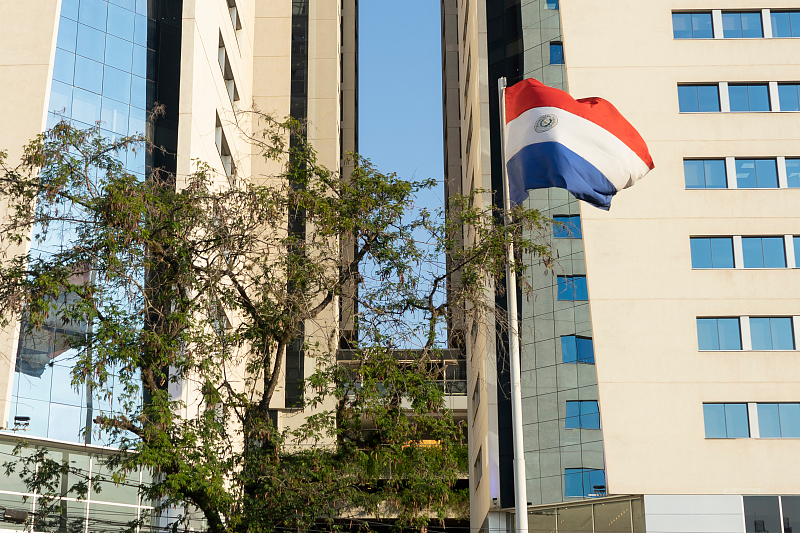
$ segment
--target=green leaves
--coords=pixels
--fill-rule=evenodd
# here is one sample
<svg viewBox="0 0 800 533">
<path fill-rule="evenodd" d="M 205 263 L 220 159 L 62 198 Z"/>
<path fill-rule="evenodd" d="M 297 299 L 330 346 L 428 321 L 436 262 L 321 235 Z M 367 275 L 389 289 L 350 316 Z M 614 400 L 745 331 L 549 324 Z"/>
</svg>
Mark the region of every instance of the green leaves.
<svg viewBox="0 0 800 533">
<path fill-rule="evenodd" d="M 201 163 L 189 177 L 155 173 L 144 179 L 126 172 L 116 156 L 124 150 L 147 148 L 142 138 L 106 139 L 97 128 L 78 130 L 63 122 L 31 142 L 20 165 L 11 169 L 1 154 L 0 190 L 11 208 L 0 226 L 0 243 L 8 254 L 0 263 L 0 316 L 21 318 L 23 343 L 32 342 L 57 323 L 70 332 L 49 358 L 68 356 L 73 364 L 73 387 L 88 389 L 97 400 L 93 421 L 120 449 L 108 458 L 108 467 L 120 474 L 146 469 L 155 480 L 139 488 L 144 498 L 158 503 L 157 511 L 176 505 L 198 509 L 212 532 L 268 532 L 285 529 L 335 528 L 338 519 L 389 518 L 400 527 L 414 527 L 468 510 L 468 494 L 455 488 L 467 474 L 466 432 L 445 406 L 444 369 L 464 359 L 443 350 L 454 330 L 489 313 L 491 281 L 503 276 L 506 244 L 511 240 L 523 251 L 549 260 L 549 250 L 540 237 L 548 222 L 536 212 L 516 208 L 512 228 L 497 224 L 500 211 L 473 206 L 475 197 L 449 197 L 446 211 L 415 210 L 414 199 L 437 185 L 435 181 L 411 182 L 380 171 L 364 158 L 350 154 L 355 171 L 343 177 L 319 164 L 298 123 L 257 115 L 253 121 L 268 126 L 250 141 L 263 156 L 284 163 L 280 175 L 256 178 L 236 189 L 221 189 L 213 168 Z M 32 490 L 55 497 L 66 470 L 39 452 L 22 462 L 21 474 Z M 297 353 L 303 358 L 301 405 L 286 403 L 287 375 L 297 371 Z M 351 321 L 359 335 L 348 340 L 347 358 L 340 349 L 340 319 Z M 85 494 L 87 478 L 73 488 L 73 495 Z M 14 246 L 32 237 L 27 254 Z"/>
</svg>

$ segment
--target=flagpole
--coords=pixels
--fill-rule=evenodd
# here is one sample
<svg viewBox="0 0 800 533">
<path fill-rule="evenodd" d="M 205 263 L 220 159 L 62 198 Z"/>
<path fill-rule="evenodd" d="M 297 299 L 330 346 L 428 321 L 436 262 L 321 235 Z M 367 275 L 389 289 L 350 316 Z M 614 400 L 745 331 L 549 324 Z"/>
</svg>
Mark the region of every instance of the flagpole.
<svg viewBox="0 0 800 533">
<path fill-rule="evenodd" d="M 507 264 L 506 271 L 508 328 L 509 336 L 509 356 L 510 362 L 513 432 L 515 504 L 516 533 L 528 533 L 526 473 L 524 453 L 521 395 L 520 344 L 517 310 L 517 284 L 514 264 L 515 258 L 513 240 L 509 240 L 507 247 Z M 501 77 L 498 81 L 498 90 L 500 102 L 500 130 L 505 221 L 506 228 L 512 224 L 509 185 L 505 157 L 505 99 L 506 77 Z"/>
</svg>

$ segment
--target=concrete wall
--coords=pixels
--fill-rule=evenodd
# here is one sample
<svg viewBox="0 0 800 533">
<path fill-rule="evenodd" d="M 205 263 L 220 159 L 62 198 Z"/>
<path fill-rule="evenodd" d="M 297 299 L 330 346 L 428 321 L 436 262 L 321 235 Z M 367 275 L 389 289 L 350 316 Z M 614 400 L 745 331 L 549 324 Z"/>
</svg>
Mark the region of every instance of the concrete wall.
<svg viewBox="0 0 800 533">
<path fill-rule="evenodd" d="M 800 190 L 685 190 L 682 164 L 684 157 L 767 156 L 797 155 L 800 124 L 797 113 L 679 114 L 676 84 L 680 82 L 751 81 L 800 81 L 795 39 L 673 40 L 671 10 L 796 8 L 798 4 L 783 0 L 736 0 L 617 2 L 598 7 L 589 0 L 562 1 L 562 20 L 569 87 L 573 97 L 601 96 L 613 102 L 646 139 L 657 166 L 641 183 L 617 195 L 609 212 L 581 205 L 609 490 L 614 493 L 703 494 L 769 494 L 796 493 L 800 466 L 797 440 L 705 440 L 702 402 L 775 402 L 800 400 L 800 369 L 796 352 L 698 352 L 695 320 L 699 316 L 791 316 L 800 313 L 800 285 L 797 270 L 692 271 L 688 238 L 692 235 L 725 235 L 800 234 Z"/>
<path fill-rule="evenodd" d="M 734 495 L 698 495 L 694 496 L 678 495 L 644 495 L 646 530 L 650 533 L 744 533 L 745 527 L 742 497 Z"/>
</svg>

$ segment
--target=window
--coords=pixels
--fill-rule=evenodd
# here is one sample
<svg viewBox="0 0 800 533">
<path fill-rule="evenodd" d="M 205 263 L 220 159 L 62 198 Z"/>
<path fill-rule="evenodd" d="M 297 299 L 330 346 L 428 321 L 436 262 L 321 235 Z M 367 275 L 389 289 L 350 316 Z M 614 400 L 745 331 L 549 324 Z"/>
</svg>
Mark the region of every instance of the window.
<svg viewBox="0 0 800 533">
<path fill-rule="evenodd" d="M 467 137 L 466 142 L 466 154 L 469 155 L 471 148 L 472 138 L 473 128 L 472 115 L 470 115 L 470 119 Z"/>
<path fill-rule="evenodd" d="M 742 350 L 739 318 L 698 318 L 697 323 L 698 345 L 700 350 Z"/>
<path fill-rule="evenodd" d="M 467 104 L 467 100 L 470 88 L 471 68 L 471 51 L 468 55 L 465 77 L 464 100 L 464 107 L 466 110 Z"/>
<path fill-rule="evenodd" d="M 235 0 L 228 0 L 229 11 L 231 20 L 238 43 L 239 36 L 239 32 L 242 28 L 242 26 L 238 11 Z"/>
<path fill-rule="evenodd" d="M 569 238 L 578 239 L 582 238 L 580 215 L 566 215 L 562 216 L 554 216 L 553 218 L 555 223 L 553 227 L 554 238 Z"/>
<path fill-rule="evenodd" d="M 750 317 L 751 346 L 753 350 L 794 350 L 795 348 L 792 323 L 792 319 L 788 317 Z"/>
<path fill-rule="evenodd" d="M 800 84 L 778 84 L 780 108 L 781 111 L 800 111 Z"/>
<path fill-rule="evenodd" d="M 745 531 L 749 533 L 778 532 L 790 533 L 800 525 L 800 496 L 744 496 L 743 498 L 746 527 Z M 783 529 L 780 528 L 783 523 Z"/>
<path fill-rule="evenodd" d="M 773 37 L 800 37 L 800 12 L 779 12 L 771 11 L 771 18 Z"/>
<path fill-rule="evenodd" d="M 800 438 L 800 403 L 757 403 L 759 434 L 760 438 Z"/>
<path fill-rule="evenodd" d="M 475 416 L 480 405 L 481 398 L 480 391 L 480 380 L 477 378 L 472 397 L 473 416 Z"/>
<path fill-rule="evenodd" d="M 593 343 L 591 338 L 569 335 L 560 337 L 562 352 L 562 362 L 573 364 L 579 363 L 594 364 L 594 360 Z"/>
<path fill-rule="evenodd" d="M 763 37 L 762 25 L 760 12 L 722 12 L 723 34 L 724 38 L 759 38 Z"/>
<path fill-rule="evenodd" d="M 558 10 L 559 8 L 559 0 L 546 0 L 545 5 L 545 9 L 552 10 Z"/>
<path fill-rule="evenodd" d="M 800 268 L 800 237 L 795 236 L 793 239 L 795 258 L 795 266 L 796 268 Z"/>
<path fill-rule="evenodd" d="M 750 85 L 738 84 L 729 84 L 730 110 L 733 112 L 765 112 L 770 111 L 770 105 L 768 84 L 754 84 Z"/>
<path fill-rule="evenodd" d="M 586 276 L 558 276 L 557 280 L 558 292 L 558 301 L 584 301 L 588 300 L 588 291 L 587 287 Z"/>
<path fill-rule="evenodd" d="M 733 243 L 732 238 L 690 238 L 690 244 L 691 250 L 692 268 L 704 269 L 721 268 L 734 268 L 734 262 Z"/>
<path fill-rule="evenodd" d="M 236 168 L 232 158 L 232 154 L 228 145 L 219 116 L 216 117 L 215 140 L 218 151 L 220 155 L 223 167 L 231 185 L 235 187 L 236 173 Z"/>
<path fill-rule="evenodd" d="M 750 188 L 778 188 L 778 181 L 777 164 L 775 159 L 736 159 L 735 163 L 737 182 L 737 188 L 743 189 Z"/>
<path fill-rule="evenodd" d="M 719 90 L 718 85 L 678 85 L 679 107 L 680 112 L 720 112 Z"/>
<path fill-rule="evenodd" d="M 225 85 L 230 99 L 232 103 L 236 102 L 240 99 L 235 83 L 230 61 L 228 57 L 221 32 L 220 31 L 219 38 L 218 59 L 222 72 Z"/>
<path fill-rule="evenodd" d="M 748 412 L 746 403 L 713 403 L 703 405 L 705 432 L 705 437 L 710 439 L 727 438 L 746 438 L 750 437 L 749 426 Z"/>
<path fill-rule="evenodd" d="M 787 184 L 789 188 L 800 188 L 800 159 L 787 159 L 785 160 L 787 175 Z"/>
<path fill-rule="evenodd" d="M 742 247 L 744 268 L 786 268 L 786 258 L 783 237 L 742 237 Z"/>
<path fill-rule="evenodd" d="M 684 160 L 684 169 L 686 189 L 722 189 L 727 188 L 726 166 L 724 159 L 708 159 L 706 160 Z"/>
<path fill-rule="evenodd" d="M 563 44 L 560 42 L 550 42 L 549 49 L 550 47 L 550 65 L 559 65 L 564 64 L 564 59 Z"/>
<path fill-rule="evenodd" d="M 710 39 L 714 37 L 713 33 L 712 16 L 710 12 L 702 13 L 672 13 L 673 27 L 673 34 L 675 39 Z"/>
<path fill-rule="evenodd" d="M 482 474 L 482 448 L 478 450 L 477 456 L 474 463 L 474 468 L 473 472 L 475 477 L 475 487 L 477 487 L 481 480 Z"/>
<path fill-rule="evenodd" d="M 565 468 L 564 479 L 565 497 L 587 497 L 600 494 L 604 494 L 606 489 L 605 484 L 605 475 L 604 471 L 600 469 L 578 468 Z"/>
<path fill-rule="evenodd" d="M 566 401 L 566 416 L 565 425 L 566 429 L 600 429 L 600 418 L 598 405 L 598 401 Z"/>
</svg>

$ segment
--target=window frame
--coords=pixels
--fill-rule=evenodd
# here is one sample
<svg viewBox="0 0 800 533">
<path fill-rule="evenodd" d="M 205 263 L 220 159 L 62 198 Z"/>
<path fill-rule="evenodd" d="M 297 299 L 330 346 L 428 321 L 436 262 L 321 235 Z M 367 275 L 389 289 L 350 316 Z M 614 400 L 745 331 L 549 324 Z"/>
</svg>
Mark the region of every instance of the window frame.
<svg viewBox="0 0 800 533">
<path fill-rule="evenodd" d="M 556 285 L 557 291 L 557 301 L 589 301 L 588 290 L 587 275 L 565 275 L 563 276 L 557 276 L 557 281 Z M 571 298 L 562 298 L 562 294 L 571 295 Z M 575 284 L 573 280 L 582 280 L 582 283 Z M 585 295 L 585 299 L 580 297 Z M 571 291 L 568 289 L 571 285 Z"/>
<path fill-rule="evenodd" d="M 553 239 L 582 239 L 582 227 L 580 215 L 553 215 Z M 576 220 L 578 224 L 574 224 Z"/>
<path fill-rule="evenodd" d="M 672 11 L 673 37 L 674 40 L 703 40 L 714 39 L 714 28 L 713 11 Z M 688 15 L 689 17 L 690 30 L 692 34 L 690 37 L 677 37 L 675 34 L 675 18 L 677 14 L 679 16 L 684 15 Z M 701 37 L 695 36 L 695 15 L 707 15 L 710 23 L 711 33 L 709 37 Z"/>
<path fill-rule="evenodd" d="M 751 438 L 752 434 L 750 427 L 751 417 L 748 402 L 704 402 L 703 407 L 704 429 L 705 439 L 711 440 L 738 439 Z M 725 426 L 725 436 L 709 436 L 709 422 L 707 418 L 711 409 L 705 409 L 712 406 L 723 406 L 723 418 Z M 731 411 L 731 415 L 734 416 L 733 407 L 744 408 L 744 427 L 747 431 L 747 436 L 731 436 L 732 431 L 729 427 L 729 420 L 728 409 L 730 405 Z"/>
<path fill-rule="evenodd" d="M 678 93 L 679 113 L 716 113 L 723 112 L 722 107 L 720 84 L 718 83 L 678 83 Z M 704 87 L 714 88 L 716 92 L 716 109 L 700 109 L 700 88 Z M 684 110 L 682 102 L 682 89 L 684 94 L 689 87 L 695 90 L 695 100 L 697 104 L 697 110 Z"/>
</svg>

